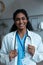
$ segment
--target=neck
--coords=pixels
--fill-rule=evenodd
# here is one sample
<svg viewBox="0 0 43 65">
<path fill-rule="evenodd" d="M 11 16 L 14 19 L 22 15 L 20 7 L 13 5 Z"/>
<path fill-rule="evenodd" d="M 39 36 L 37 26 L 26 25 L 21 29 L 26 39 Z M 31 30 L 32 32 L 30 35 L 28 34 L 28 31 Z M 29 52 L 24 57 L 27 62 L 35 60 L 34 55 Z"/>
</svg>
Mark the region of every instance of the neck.
<svg viewBox="0 0 43 65">
<path fill-rule="evenodd" d="M 26 28 L 22 30 L 18 30 L 18 34 L 19 34 L 21 38 L 25 35 L 23 34 L 26 34 Z"/>
</svg>

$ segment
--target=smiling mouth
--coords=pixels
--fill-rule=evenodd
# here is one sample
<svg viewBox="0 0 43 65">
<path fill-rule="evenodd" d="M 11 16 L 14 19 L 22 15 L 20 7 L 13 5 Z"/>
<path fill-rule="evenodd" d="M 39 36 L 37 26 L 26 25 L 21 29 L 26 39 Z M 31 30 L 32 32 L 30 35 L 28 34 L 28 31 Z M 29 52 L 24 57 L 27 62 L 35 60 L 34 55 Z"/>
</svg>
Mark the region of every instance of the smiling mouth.
<svg viewBox="0 0 43 65">
<path fill-rule="evenodd" d="M 20 24 L 19 26 L 24 26 L 24 24 Z"/>
</svg>

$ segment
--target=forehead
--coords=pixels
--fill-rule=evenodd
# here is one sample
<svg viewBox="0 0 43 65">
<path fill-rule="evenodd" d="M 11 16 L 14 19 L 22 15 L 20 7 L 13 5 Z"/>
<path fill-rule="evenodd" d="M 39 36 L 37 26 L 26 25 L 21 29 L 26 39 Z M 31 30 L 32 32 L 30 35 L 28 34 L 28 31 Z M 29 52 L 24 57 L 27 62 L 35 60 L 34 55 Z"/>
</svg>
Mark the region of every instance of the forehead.
<svg viewBox="0 0 43 65">
<path fill-rule="evenodd" d="M 20 12 L 20 14 L 19 12 L 16 16 L 16 18 L 19 17 L 17 18 L 26 17 L 25 14 L 24 14 Z"/>
</svg>

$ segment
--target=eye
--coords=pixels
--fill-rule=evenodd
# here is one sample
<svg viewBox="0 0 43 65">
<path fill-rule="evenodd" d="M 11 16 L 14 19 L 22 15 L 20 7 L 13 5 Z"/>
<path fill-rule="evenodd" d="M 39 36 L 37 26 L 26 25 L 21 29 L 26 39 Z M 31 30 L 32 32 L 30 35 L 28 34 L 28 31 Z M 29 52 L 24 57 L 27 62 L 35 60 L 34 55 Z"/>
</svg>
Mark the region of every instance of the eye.
<svg viewBox="0 0 43 65">
<path fill-rule="evenodd" d="M 15 21 L 19 21 L 20 19 L 21 18 L 16 18 Z"/>
<path fill-rule="evenodd" d="M 26 17 L 22 17 L 20 18 L 16 18 L 15 21 L 26 20 Z"/>
<path fill-rule="evenodd" d="M 22 20 L 26 20 L 26 18 L 24 17 L 22 17 Z"/>
</svg>

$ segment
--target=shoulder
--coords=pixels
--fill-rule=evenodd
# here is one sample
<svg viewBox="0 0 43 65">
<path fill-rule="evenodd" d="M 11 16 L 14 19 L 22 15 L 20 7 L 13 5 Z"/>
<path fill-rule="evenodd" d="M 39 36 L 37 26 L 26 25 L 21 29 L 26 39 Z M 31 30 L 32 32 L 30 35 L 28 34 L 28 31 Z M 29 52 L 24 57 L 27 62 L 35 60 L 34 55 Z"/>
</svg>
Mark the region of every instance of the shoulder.
<svg viewBox="0 0 43 65">
<path fill-rule="evenodd" d="M 41 36 L 38 34 L 32 31 L 28 31 L 29 34 L 30 32 L 30 36 L 33 38 L 41 39 Z"/>
<path fill-rule="evenodd" d="M 16 34 L 16 30 L 15 32 L 12 32 L 5 35 L 3 39 L 9 39 L 14 38 L 12 37 Z"/>
</svg>

